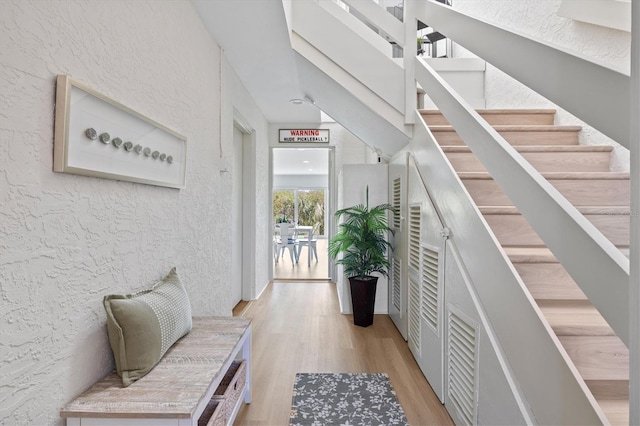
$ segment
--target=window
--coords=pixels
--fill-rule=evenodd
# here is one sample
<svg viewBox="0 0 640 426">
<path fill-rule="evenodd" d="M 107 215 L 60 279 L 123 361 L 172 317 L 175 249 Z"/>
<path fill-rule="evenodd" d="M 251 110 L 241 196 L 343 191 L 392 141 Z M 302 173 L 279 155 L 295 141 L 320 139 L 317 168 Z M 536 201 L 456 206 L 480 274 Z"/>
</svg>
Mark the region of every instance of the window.
<svg viewBox="0 0 640 426">
<path fill-rule="evenodd" d="M 313 226 L 313 231 L 314 235 L 325 236 L 325 219 L 326 193 L 325 189 L 313 190 L 296 189 L 298 190 L 278 190 L 273 192 L 273 223 L 286 222 L 297 223 L 298 225 L 309 226 Z"/>
</svg>

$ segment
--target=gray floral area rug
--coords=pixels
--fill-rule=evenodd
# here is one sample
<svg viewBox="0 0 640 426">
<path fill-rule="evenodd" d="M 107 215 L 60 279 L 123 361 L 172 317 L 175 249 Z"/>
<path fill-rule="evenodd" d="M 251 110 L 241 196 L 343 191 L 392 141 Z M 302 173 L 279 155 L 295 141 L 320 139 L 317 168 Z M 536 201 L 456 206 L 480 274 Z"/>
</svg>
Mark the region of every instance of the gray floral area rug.
<svg viewBox="0 0 640 426">
<path fill-rule="evenodd" d="M 298 373 L 295 380 L 290 421 L 290 426 L 325 426 L 329 425 L 346 426 L 357 426 L 364 425 L 371 426 L 408 425 L 407 419 L 392 387 L 387 375 L 382 373 L 369 374 L 365 373 L 351 374 L 343 373 L 339 374 L 327 373 Z"/>
</svg>

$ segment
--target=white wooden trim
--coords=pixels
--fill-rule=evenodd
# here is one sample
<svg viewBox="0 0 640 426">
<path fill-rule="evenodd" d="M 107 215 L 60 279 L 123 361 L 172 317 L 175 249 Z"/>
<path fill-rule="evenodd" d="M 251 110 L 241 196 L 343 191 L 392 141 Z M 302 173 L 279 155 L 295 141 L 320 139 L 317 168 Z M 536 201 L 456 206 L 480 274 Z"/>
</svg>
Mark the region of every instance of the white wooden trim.
<svg viewBox="0 0 640 426">
<path fill-rule="evenodd" d="M 243 174 L 242 185 L 242 229 L 256 229 L 256 134 L 255 130 L 241 112 L 234 107 L 233 110 L 233 124 L 242 134 L 242 146 L 243 150 L 242 165 Z M 257 242 L 255 232 L 244 232 L 242 236 L 243 265 L 245 266 L 242 275 L 242 287 L 241 296 L 242 300 L 254 300 L 256 293 L 256 252 Z"/>
<path fill-rule="evenodd" d="M 431 0 L 416 0 L 416 17 L 454 41 L 588 123 L 627 148 L 630 144 L 630 124 L 629 120 L 630 98 L 630 80 L 627 71 L 611 68 L 603 63 L 598 63 L 563 49 L 518 33 L 497 27 Z"/>
<path fill-rule="evenodd" d="M 538 234 L 598 309 L 625 344 L 629 342 L 629 311 L 628 307 L 629 285 L 629 260 L 590 222 L 570 203 L 494 129 L 473 109 L 429 66 L 422 61 L 417 61 L 416 74 L 421 85 L 430 88 L 429 95 L 449 121 Z M 567 240 L 573 242 L 569 246 Z M 610 284 L 603 287 L 602 283 Z"/>
<path fill-rule="evenodd" d="M 370 35 L 358 36 L 353 34 L 361 22 L 337 6 L 334 15 L 326 7 L 333 3 L 324 1 L 319 4 L 311 1 L 295 1 L 294 6 L 294 15 L 292 41 L 293 48 L 315 64 L 322 64 L 318 67 L 330 77 L 331 64 L 342 72 L 346 71 L 361 84 L 381 98 L 397 111 L 404 113 L 403 79 L 404 71 L 401 66 L 390 60 L 391 52 L 390 44 L 371 32 L 367 26 L 366 30 L 389 47 L 389 52 L 385 53 L 376 48 Z M 315 49 L 333 63 L 324 65 L 312 54 Z M 298 42 L 299 37 L 307 43 L 312 43 L 310 51 L 303 50 L 303 44 Z M 346 14 L 347 22 L 340 20 L 340 14 Z M 344 49 L 347 40 L 349 49 Z M 333 77 L 338 82 L 345 80 Z M 413 92 L 414 100 L 417 95 Z M 365 96 L 359 99 L 366 100 Z M 349 86 L 344 86 L 352 91 Z"/>
<path fill-rule="evenodd" d="M 635 0 L 632 6 L 631 72 L 631 89 L 630 96 L 632 100 L 630 114 L 631 120 L 631 138 L 632 142 L 630 151 L 631 163 L 631 243 L 630 251 L 631 267 L 629 297 L 630 321 L 630 395 L 629 399 L 630 409 L 630 415 L 629 424 L 640 424 L 640 2 Z"/>
<path fill-rule="evenodd" d="M 405 114 L 405 124 L 411 124 L 415 123 L 414 116 L 411 112 L 417 108 L 417 85 L 415 79 L 415 66 L 417 54 L 417 38 L 416 34 L 417 23 L 414 4 L 411 0 L 404 3 L 404 22 L 405 38 L 406 42 L 403 51 L 403 65 L 404 71 L 405 93 L 404 92 L 405 104 L 404 108 Z M 415 39 L 415 44 L 411 41 Z"/>
<path fill-rule="evenodd" d="M 375 26 L 380 29 L 385 33 L 399 45 L 403 47 L 405 38 L 404 33 L 404 27 L 402 23 L 379 5 L 369 0 L 365 1 L 359 0 L 341 0 L 345 3 L 358 12 Z"/>
<path fill-rule="evenodd" d="M 322 30 L 325 34 L 325 40 L 332 31 L 338 28 L 335 23 L 329 23 L 319 15 L 319 10 L 323 10 L 329 13 L 333 18 L 341 23 L 344 28 L 349 30 L 352 36 L 355 33 L 357 37 L 366 40 L 367 44 L 385 55 L 390 57 L 392 53 L 392 47 L 389 42 L 375 33 L 367 24 L 363 22 L 332 0 L 323 0 L 314 2 L 302 1 L 304 2 L 296 1 L 292 2 L 294 12 L 293 31 L 298 32 L 300 28 L 300 23 L 298 15 L 300 8 L 304 8 L 309 11 L 316 10 L 315 15 L 318 19 L 316 23 L 325 26 Z"/>
<path fill-rule="evenodd" d="M 244 394 L 244 398 L 240 398 L 239 401 L 245 400 L 243 401 L 248 404 L 251 402 L 252 383 L 251 364 L 252 364 L 251 357 L 252 343 L 251 345 L 252 337 L 252 325 L 249 325 L 245 338 L 242 344 L 242 357 L 245 361 L 246 380 Z"/>
</svg>

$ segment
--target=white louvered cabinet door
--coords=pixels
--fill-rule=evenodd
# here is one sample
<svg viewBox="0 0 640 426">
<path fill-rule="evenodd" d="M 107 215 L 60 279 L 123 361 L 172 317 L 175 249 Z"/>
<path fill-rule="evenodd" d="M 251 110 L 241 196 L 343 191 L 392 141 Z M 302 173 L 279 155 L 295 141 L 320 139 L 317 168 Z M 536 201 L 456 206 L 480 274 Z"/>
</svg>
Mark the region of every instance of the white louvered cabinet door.
<svg viewBox="0 0 640 426">
<path fill-rule="evenodd" d="M 448 403 L 453 409 L 453 416 L 457 423 L 468 425 L 477 425 L 477 365 L 478 355 L 477 351 L 478 335 L 478 325 L 453 305 L 448 305 L 447 369 L 447 389 Z"/>
<path fill-rule="evenodd" d="M 409 286 L 409 329 L 410 345 L 417 348 L 412 350 L 419 366 L 439 399 L 444 402 L 445 375 L 444 371 L 445 353 L 444 313 L 442 307 L 444 303 L 444 249 L 446 240 L 443 236 L 444 227 L 432 202 L 421 178 L 415 167 L 410 167 L 408 181 L 407 253 Z"/>
</svg>

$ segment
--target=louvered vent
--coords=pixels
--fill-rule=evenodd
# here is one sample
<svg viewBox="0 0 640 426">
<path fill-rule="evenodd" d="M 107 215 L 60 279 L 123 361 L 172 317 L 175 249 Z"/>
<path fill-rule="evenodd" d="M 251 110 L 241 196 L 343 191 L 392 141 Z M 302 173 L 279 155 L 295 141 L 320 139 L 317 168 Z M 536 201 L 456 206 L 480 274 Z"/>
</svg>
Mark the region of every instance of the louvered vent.
<svg viewBox="0 0 640 426">
<path fill-rule="evenodd" d="M 419 314 L 420 310 L 420 289 L 418 283 L 416 283 L 414 279 L 410 278 L 409 281 L 409 342 L 418 353 L 416 355 L 420 358 L 421 343 L 420 334 L 420 318 Z"/>
<path fill-rule="evenodd" d="M 397 178 L 393 180 L 393 207 L 395 212 L 393 216 L 393 225 L 394 229 L 399 230 L 401 225 L 400 217 L 401 197 L 401 178 Z"/>
<path fill-rule="evenodd" d="M 449 396 L 464 423 L 469 425 L 476 424 L 476 393 L 475 376 L 476 364 L 475 359 L 476 343 L 476 329 L 463 320 L 460 316 L 450 311 L 449 316 L 448 363 L 448 390 Z"/>
<path fill-rule="evenodd" d="M 439 265 L 439 253 L 436 251 L 427 247 L 423 247 L 422 256 L 422 272 L 421 279 L 422 291 L 421 316 L 438 334 L 438 305 L 439 281 L 438 277 Z"/>
<path fill-rule="evenodd" d="M 420 252 L 420 205 L 416 206 L 410 206 L 409 211 L 409 265 L 413 267 L 416 271 L 419 268 Z"/>
<path fill-rule="evenodd" d="M 393 260 L 393 304 L 397 311 L 400 311 L 401 305 L 400 307 L 401 295 L 401 273 L 400 260 L 395 258 Z"/>
</svg>

